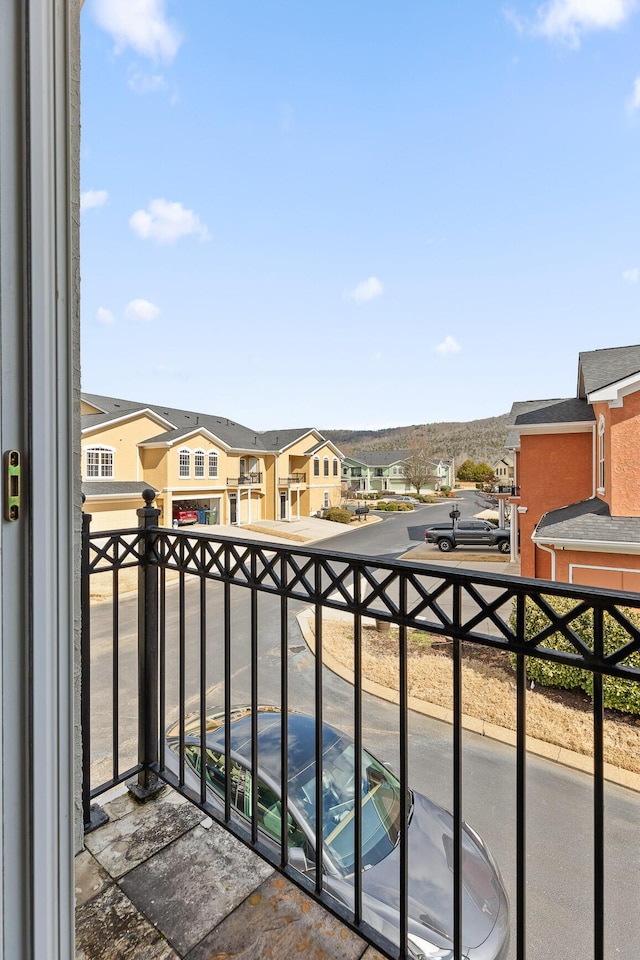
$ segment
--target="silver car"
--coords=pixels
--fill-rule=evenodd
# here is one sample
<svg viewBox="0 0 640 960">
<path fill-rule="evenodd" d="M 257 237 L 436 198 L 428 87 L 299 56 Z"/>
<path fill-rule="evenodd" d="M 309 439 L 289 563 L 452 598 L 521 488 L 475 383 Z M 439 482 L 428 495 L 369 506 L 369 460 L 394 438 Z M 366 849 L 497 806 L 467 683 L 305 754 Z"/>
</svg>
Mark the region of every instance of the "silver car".
<svg viewBox="0 0 640 960">
<path fill-rule="evenodd" d="M 361 804 L 363 919 L 391 940 L 398 942 L 400 854 L 400 783 L 390 770 L 366 750 L 362 750 L 362 784 L 355 784 L 355 744 L 351 737 L 326 723 L 322 728 L 322 821 L 324 889 L 353 910 L 354 830 L 356 796 Z M 453 960 L 453 822 L 451 814 L 417 791 L 408 792 L 409 903 L 408 933 L 411 955 L 418 960 Z M 509 941 L 508 901 L 499 870 L 479 835 L 465 824 L 463 828 L 463 885 L 462 930 L 466 960 L 506 960 Z M 288 795 L 287 828 L 290 865 L 313 878 L 315 874 L 316 802 L 315 719 L 292 711 L 288 716 Z M 229 772 L 225 768 L 225 721 L 223 711 L 206 715 L 205 773 L 208 800 L 223 812 L 226 776 L 230 776 L 233 816 L 248 825 L 252 815 L 251 764 L 251 708 L 239 706 L 230 715 L 231 762 Z M 277 707 L 258 707 L 257 819 L 261 839 L 279 855 L 283 819 L 280 795 L 281 765 L 281 713 Z M 197 793 L 201 782 L 202 751 L 199 714 L 185 719 L 184 738 L 185 780 Z M 180 747 L 180 730 L 178 722 L 166 730 L 167 766 L 177 771 Z"/>
</svg>

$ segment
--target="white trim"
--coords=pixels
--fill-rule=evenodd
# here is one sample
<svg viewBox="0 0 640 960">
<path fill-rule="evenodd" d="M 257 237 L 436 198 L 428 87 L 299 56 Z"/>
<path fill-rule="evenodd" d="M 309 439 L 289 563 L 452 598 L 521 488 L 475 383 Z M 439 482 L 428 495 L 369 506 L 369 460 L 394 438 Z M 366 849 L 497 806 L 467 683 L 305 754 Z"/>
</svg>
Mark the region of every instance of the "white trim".
<svg viewBox="0 0 640 960">
<path fill-rule="evenodd" d="M 576 422 L 550 423 L 545 423 L 526 425 L 514 425 L 507 428 L 511 431 L 517 432 L 520 436 L 533 435 L 561 434 L 570 433 L 590 432 L 594 425 L 593 421 L 578 421 Z"/>
<path fill-rule="evenodd" d="M 536 545 L 547 544 L 557 550 L 573 550 L 577 552 L 611 553 L 625 555 L 640 555 L 640 543 L 636 542 L 602 541 L 577 540 L 546 537 L 542 537 L 538 535 L 531 538 Z"/>
<path fill-rule="evenodd" d="M 622 406 L 622 401 L 624 397 L 640 389 L 640 372 L 637 372 L 621 380 L 605 386 L 587 395 L 587 399 L 589 403 L 607 402 L 610 408 Z"/>
<path fill-rule="evenodd" d="M 132 412 L 116 416 L 107 420 L 103 421 L 98 425 L 89 426 L 82 429 L 82 434 L 84 435 L 103 430 L 109 427 L 137 419 L 143 416 L 147 416 L 160 425 L 167 426 L 168 429 L 176 429 L 175 425 L 161 417 L 148 408 L 142 408 Z"/>
<path fill-rule="evenodd" d="M 191 479 L 191 468 L 192 452 L 190 448 L 186 447 L 181 447 L 177 450 L 178 458 L 178 475 L 180 480 Z M 181 454 L 188 454 L 189 459 L 188 462 L 188 471 L 185 475 L 183 471 L 183 464 L 181 461 Z"/>
<path fill-rule="evenodd" d="M 569 583 L 573 583 L 573 569 L 588 569 L 602 571 L 607 571 L 636 574 L 640 577 L 640 568 L 613 567 L 587 564 L 575 564 L 571 563 L 569 566 Z"/>
<path fill-rule="evenodd" d="M 82 454 L 83 462 L 82 466 L 83 476 L 86 480 L 105 479 L 114 480 L 115 474 L 115 458 L 116 448 L 105 444 L 91 444 L 86 446 L 82 447 Z M 111 474 L 105 474 L 100 473 L 90 475 L 88 472 L 88 458 L 87 456 L 90 451 L 98 451 L 111 453 Z M 99 464 L 99 469 L 102 467 Z"/>
</svg>

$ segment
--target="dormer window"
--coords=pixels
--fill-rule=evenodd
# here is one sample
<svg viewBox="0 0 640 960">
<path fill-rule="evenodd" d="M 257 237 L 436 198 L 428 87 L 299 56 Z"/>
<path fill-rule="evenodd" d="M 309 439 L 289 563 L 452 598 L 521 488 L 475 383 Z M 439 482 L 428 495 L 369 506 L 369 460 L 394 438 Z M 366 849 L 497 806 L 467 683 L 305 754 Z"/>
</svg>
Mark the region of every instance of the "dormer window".
<svg viewBox="0 0 640 960">
<path fill-rule="evenodd" d="M 179 477 L 182 479 L 190 478 L 191 462 L 191 450 L 184 448 L 179 451 Z"/>
<path fill-rule="evenodd" d="M 598 488 L 597 492 L 602 494 L 605 490 L 605 418 L 601 413 L 598 423 Z"/>
<path fill-rule="evenodd" d="M 96 479 L 105 478 L 112 479 L 114 474 L 114 448 L 103 446 L 85 447 L 85 474 L 86 478 Z"/>
</svg>

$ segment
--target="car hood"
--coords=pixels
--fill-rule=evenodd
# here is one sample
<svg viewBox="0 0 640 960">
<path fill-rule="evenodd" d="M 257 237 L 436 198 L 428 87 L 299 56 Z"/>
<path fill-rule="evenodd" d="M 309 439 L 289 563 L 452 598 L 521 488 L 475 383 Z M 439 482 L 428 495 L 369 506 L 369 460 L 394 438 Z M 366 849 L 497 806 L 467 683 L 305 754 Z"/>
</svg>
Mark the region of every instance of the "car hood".
<svg viewBox="0 0 640 960">
<path fill-rule="evenodd" d="M 409 870 L 409 931 L 443 946 L 453 940 L 453 819 L 449 813 L 419 793 L 414 793 L 414 805 L 408 832 Z M 506 901 L 500 878 L 486 855 L 467 832 L 463 830 L 463 941 L 465 948 L 477 947 L 489 936 Z M 400 847 L 399 843 L 388 857 L 362 872 L 363 897 L 376 915 L 398 927 Z"/>
</svg>

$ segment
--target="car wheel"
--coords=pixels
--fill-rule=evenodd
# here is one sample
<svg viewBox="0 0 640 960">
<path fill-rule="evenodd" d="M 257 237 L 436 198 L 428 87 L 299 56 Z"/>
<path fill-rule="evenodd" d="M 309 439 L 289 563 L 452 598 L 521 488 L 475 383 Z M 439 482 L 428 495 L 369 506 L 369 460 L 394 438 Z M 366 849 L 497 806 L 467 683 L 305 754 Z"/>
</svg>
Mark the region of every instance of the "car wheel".
<svg viewBox="0 0 640 960">
<path fill-rule="evenodd" d="M 502 554 L 506 554 L 510 553 L 510 542 L 505 540 L 498 544 L 498 549 Z"/>
<path fill-rule="evenodd" d="M 454 545 L 451 540 L 445 539 L 440 539 L 438 542 L 438 547 L 441 552 L 449 552 L 454 549 Z"/>
</svg>

